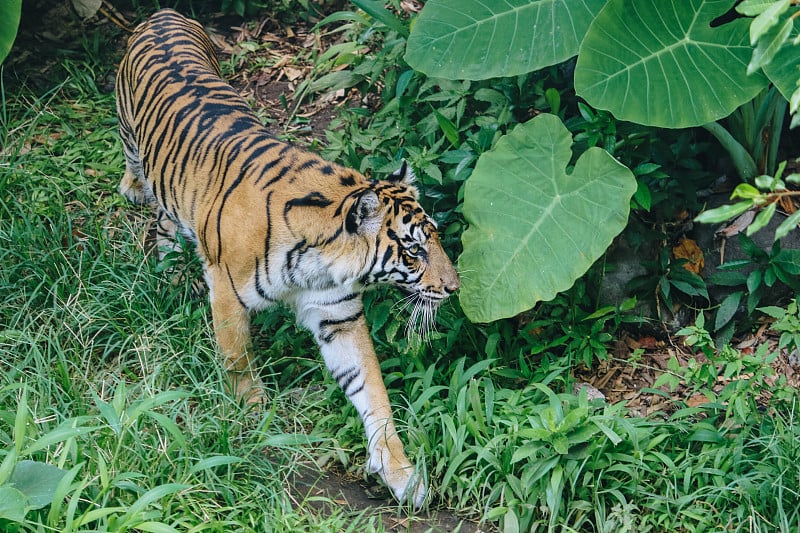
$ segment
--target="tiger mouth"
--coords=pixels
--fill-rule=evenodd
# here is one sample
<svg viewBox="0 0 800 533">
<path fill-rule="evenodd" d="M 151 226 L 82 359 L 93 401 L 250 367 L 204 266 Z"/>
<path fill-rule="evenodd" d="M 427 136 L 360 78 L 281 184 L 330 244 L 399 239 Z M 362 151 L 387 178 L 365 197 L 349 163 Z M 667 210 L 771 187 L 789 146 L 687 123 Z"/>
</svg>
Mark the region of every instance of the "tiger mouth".
<svg viewBox="0 0 800 533">
<path fill-rule="evenodd" d="M 446 296 L 441 294 L 433 294 L 420 291 L 414 291 L 414 296 L 422 303 L 433 306 L 438 306 L 445 300 Z"/>
<path fill-rule="evenodd" d="M 443 302 L 447 296 L 443 294 L 433 293 L 423 290 L 401 287 L 402 292 L 408 297 L 412 298 L 421 303 L 437 306 Z"/>
</svg>

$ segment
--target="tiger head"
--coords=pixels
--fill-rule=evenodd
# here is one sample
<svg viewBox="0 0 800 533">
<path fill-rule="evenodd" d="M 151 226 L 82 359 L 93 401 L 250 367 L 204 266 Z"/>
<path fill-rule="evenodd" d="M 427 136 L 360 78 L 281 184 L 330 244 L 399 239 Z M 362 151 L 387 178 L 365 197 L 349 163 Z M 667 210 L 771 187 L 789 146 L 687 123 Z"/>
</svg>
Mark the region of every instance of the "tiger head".
<svg viewBox="0 0 800 533">
<path fill-rule="evenodd" d="M 412 306 L 411 325 L 418 323 L 423 332 L 430 329 L 438 305 L 460 287 L 460 280 L 452 263 L 443 249 L 438 236 L 436 222 L 423 210 L 418 201 L 418 192 L 414 184 L 414 173 L 404 161 L 402 167 L 386 180 L 375 182 L 358 196 L 348 213 L 346 227 L 348 231 L 375 235 L 374 260 L 362 280 L 366 285 L 384 283 L 396 286 L 408 294 L 408 304 Z"/>
</svg>

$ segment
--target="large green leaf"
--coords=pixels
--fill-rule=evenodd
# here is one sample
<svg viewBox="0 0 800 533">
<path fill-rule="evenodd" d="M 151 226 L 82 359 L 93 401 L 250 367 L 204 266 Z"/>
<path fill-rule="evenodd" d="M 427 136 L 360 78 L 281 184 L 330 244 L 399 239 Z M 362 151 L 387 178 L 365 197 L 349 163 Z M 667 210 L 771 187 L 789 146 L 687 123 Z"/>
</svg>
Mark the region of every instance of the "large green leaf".
<svg viewBox="0 0 800 533">
<path fill-rule="evenodd" d="M 22 492 L 10 486 L 0 486 L 0 520 L 8 520 L 16 522 L 22 522 L 25 516 L 28 502 L 28 500 Z"/>
<path fill-rule="evenodd" d="M 572 138 L 560 119 L 553 115 L 543 114 L 517 127 L 501 139 L 493 150 L 482 155 L 466 185 L 463 211 L 470 225 L 462 237 L 464 250 L 459 260 L 459 269 L 462 273 L 461 304 L 468 318 L 479 323 L 514 315 L 531 307 L 538 301 L 553 299 L 558 291 L 566 290 L 606 249 L 626 224 L 630 199 L 636 189 L 636 182 L 632 172 L 600 148 L 591 148 L 581 155 L 571 173 L 566 170 L 571 157 Z"/>
<path fill-rule="evenodd" d="M 68 472 L 49 464 L 28 460 L 23 460 L 18 463 L 11 478 L 11 485 L 25 495 L 28 499 L 27 509 L 38 509 L 52 503 L 57 485 Z"/>
<path fill-rule="evenodd" d="M 770 63 L 764 67 L 764 72 L 787 100 L 789 100 L 792 94 L 798 87 L 798 80 L 800 80 L 800 45 L 793 44 L 792 40 L 796 38 L 800 32 L 800 21 L 794 19 L 794 26 L 791 34 L 789 38 L 778 51 Z"/>
<path fill-rule="evenodd" d="M 474 0 L 429 0 L 414 23 L 409 39 L 405 59 L 415 69 L 433 77 L 476 80 L 521 74 L 561 62 L 575 55 L 586 29 L 606 0 L 512 0 L 496 1 Z"/>
<path fill-rule="evenodd" d="M 702 125 L 725 117 L 742 104 L 752 99 L 768 82 L 761 72 L 748 76 L 746 70 L 752 54 L 749 38 L 749 19 L 739 19 L 720 25 L 713 23 L 734 5 L 735 0 L 610 0 L 592 23 L 581 45 L 575 72 L 575 91 L 594 107 L 611 111 L 617 118 L 654 126 L 678 128 Z"/>
<path fill-rule="evenodd" d="M 21 0 L 2 0 L 0 3 L 0 64 L 8 54 L 15 39 L 20 18 L 21 8 Z"/>
</svg>

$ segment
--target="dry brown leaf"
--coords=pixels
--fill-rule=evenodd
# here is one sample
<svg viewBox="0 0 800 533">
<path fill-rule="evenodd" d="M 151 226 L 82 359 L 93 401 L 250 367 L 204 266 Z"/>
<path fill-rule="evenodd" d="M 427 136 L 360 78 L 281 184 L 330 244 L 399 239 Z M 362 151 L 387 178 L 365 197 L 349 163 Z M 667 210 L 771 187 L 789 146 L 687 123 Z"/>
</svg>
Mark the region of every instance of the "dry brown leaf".
<svg viewBox="0 0 800 533">
<path fill-rule="evenodd" d="M 728 225 L 717 230 L 716 235 L 727 239 L 740 233 L 746 230 L 747 228 L 752 222 L 755 216 L 755 210 L 751 209 L 741 215 Z"/>
<path fill-rule="evenodd" d="M 698 274 L 704 269 L 704 258 L 703 253 L 695 241 L 686 237 L 681 237 L 678 243 L 672 250 L 674 257 L 681 259 L 686 259 L 688 262 L 683 265 L 688 271 Z"/>
<path fill-rule="evenodd" d="M 705 404 L 710 403 L 710 400 L 704 394 L 700 393 L 696 393 L 686 400 L 686 405 L 689 407 L 696 407 Z"/>
<path fill-rule="evenodd" d="M 31 139 L 34 143 L 42 145 L 52 145 L 56 141 L 57 141 L 61 138 L 63 134 L 59 132 L 54 133 L 49 133 L 45 135 L 41 134 L 32 135 Z"/>
<path fill-rule="evenodd" d="M 206 32 L 211 40 L 214 46 L 224 54 L 232 54 L 233 50 L 232 46 L 227 42 L 224 36 L 220 34 L 210 30 L 206 27 Z"/>
<path fill-rule="evenodd" d="M 305 71 L 292 67 L 287 66 L 282 69 L 283 75 L 290 81 L 294 81 L 303 76 Z"/>
<path fill-rule="evenodd" d="M 797 209 L 791 197 L 787 196 L 783 196 L 779 198 L 778 202 L 781 208 L 786 214 L 790 215 L 794 213 Z"/>
<path fill-rule="evenodd" d="M 281 68 L 287 65 L 292 61 L 293 57 L 289 56 L 278 56 L 281 58 L 271 67 L 275 69 Z"/>
</svg>

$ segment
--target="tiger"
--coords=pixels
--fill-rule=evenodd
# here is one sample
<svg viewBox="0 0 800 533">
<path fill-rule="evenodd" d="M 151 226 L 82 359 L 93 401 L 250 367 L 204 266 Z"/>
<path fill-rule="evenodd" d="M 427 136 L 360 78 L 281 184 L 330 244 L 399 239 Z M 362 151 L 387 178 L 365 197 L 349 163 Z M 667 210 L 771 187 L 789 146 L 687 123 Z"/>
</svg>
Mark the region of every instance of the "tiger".
<svg viewBox="0 0 800 533">
<path fill-rule="evenodd" d="M 398 170 L 382 180 L 367 179 L 362 173 L 326 160 L 312 152 L 280 140 L 270 133 L 236 90 L 223 79 L 214 47 L 200 23 L 167 8 L 154 14 L 132 32 L 116 77 L 116 105 L 126 167 L 118 191 L 133 203 L 152 205 L 156 210 L 157 245 L 161 254 L 180 249 L 178 232 L 193 246 L 201 262 L 216 342 L 229 391 L 242 401 L 258 405 L 266 400 L 262 382 L 254 365 L 250 328 L 251 314 L 282 302 L 293 310 L 297 323 L 312 333 L 328 371 L 361 417 L 367 443 L 366 471 L 378 474 L 397 500 L 420 508 L 426 497 L 426 482 L 408 459 L 393 420 L 390 404 L 364 314 L 362 296 L 366 289 L 382 284 L 398 287 L 429 320 L 443 301 L 458 289 L 461 281 L 438 236 L 436 221 L 421 207 L 412 169 L 404 160 Z"/>
</svg>

